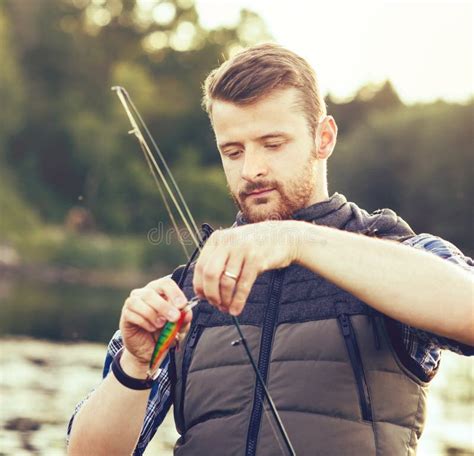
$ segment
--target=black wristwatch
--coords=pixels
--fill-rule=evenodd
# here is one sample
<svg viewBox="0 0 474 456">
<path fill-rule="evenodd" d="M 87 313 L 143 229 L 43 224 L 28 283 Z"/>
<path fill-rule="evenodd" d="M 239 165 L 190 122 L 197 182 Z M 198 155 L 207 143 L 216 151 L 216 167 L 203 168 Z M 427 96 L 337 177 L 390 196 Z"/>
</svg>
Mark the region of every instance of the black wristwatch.
<svg viewBox="0 0 474 456">
<path fill-rule="evenodd" d="M 120 360 L 122 356 L 124 349 L 122 348 L 115 356 L 112 363 L 112 371 L 117 380 L 123 385 L 128 388 L 134 390 L 142 390 L 151 389 L 154 382 L 153 378 L 142 379 L 138 379 L 130 376 L 125 373 L 122 368 L 120 364 Z"/>
</svg>

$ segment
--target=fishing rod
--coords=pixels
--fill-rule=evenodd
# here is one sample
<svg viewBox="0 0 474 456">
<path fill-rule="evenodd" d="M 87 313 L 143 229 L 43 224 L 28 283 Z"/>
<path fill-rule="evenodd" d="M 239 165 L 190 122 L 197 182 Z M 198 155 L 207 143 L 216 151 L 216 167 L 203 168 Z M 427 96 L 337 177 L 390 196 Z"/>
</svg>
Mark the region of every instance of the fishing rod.
<svg viewBox="0 0 474 456">
<path fill-rule="evenodd" d="M 165 206 L 186 256 L 190 261 L 190 256 L 170 205 L 173 204 L 176 210 L 198 251 L 202 249 L 203 240 L 194 218 L 191 213 L 164 157 L 128 93 L 122 86 L 115 86 L 111 89 L 115 91 L 123 107 L 132 126 L 128 134 L 133 134 L 137 139 L 144 155 L 150 171 L 164 201 Z M 295 456 L 296 454 L 270 393 L 252 355 L 246 339 L 236 316 L 232 316 L 232 321 L 240 338 L 232 342 L 233 346 L 242 345 L 264 394 L 264 398 L 259 398 L 263 403 L 263 408 L 282 452 Z M 150 377 L 156 369 L 163 355 L 167 351 L 183 324 L 185 314 L 198 303 L 199 299 L 195 296 L 182 311 L 180 319 L 176 322 L 167 322 L 163 328 L 157 341 L 150 361 L 149 372 Z M 264 402 L 265 397 L 269 406 L 269 410 L 279 430 L 279 434 L 285 445 L 286 453 L 282 447 Z M 144 136 L 142 130 L 148 138 L 163 168 L 161 169 Z M 167 193 L 171 203 L 167 200 Z"/>
</svg>

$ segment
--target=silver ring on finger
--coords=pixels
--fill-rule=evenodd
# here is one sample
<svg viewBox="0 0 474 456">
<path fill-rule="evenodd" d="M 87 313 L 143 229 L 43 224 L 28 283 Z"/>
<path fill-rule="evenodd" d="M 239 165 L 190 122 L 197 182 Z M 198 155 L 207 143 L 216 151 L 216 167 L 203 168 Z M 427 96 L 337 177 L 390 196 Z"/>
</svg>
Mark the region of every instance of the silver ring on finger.
<svg viewBox="0 0 474 456">
<path fill-rule="evenodd" d="M 224 270 L 224 275 L 236 281 L 238 279 L 238 275 L 235 274 L 226 270 L 225 272 Z"/>
</svg>

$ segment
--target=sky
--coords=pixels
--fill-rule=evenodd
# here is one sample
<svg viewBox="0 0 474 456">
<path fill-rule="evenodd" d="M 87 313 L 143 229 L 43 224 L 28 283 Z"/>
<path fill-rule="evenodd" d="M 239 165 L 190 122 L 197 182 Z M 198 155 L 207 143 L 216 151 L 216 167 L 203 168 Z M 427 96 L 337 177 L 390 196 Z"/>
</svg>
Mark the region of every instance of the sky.
<svg viewBox="0 0 474 456">
<path fill-rule="evenodd" d="M 441 98 L 450 101 L 465 101 L 474 95 L 474 1 L 469 0 L 254 0 L 195 0 L 202 25 L 208 28 L 236 23 L 241 8 L 251 9 L 259 14 L 276 42 L 289 48 L 306 58 L 315 69 L 324 95 L 330 93 L 339 99 L 349 98 L 362 86 L 370 82 L 379 83 L 389 78 L 405 103 L 428 102 Z"/>
</svg>

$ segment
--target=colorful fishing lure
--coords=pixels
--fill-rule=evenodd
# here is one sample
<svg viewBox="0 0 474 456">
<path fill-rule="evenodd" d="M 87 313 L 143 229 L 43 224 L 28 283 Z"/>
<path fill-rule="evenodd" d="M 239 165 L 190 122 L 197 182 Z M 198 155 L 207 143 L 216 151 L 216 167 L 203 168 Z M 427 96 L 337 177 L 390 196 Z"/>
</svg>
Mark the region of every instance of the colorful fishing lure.
<svg viewBox="0 0 474 456">
<path fill-rule="evenodd" d="M 152 378 L 156 372 L 158 366 L 162 359 L 164 354 L 167 352 L 171 345 L 175 340 L 177 335 L 182 328 L 186 314 L 199 303 L 199 298 L 193 297 L 181 311 L 180 318 L 175 322 L 168 321 L 164 326 L 156 343 L 154 349 L 149 365 L 147 375 Z"/>
</svg>

